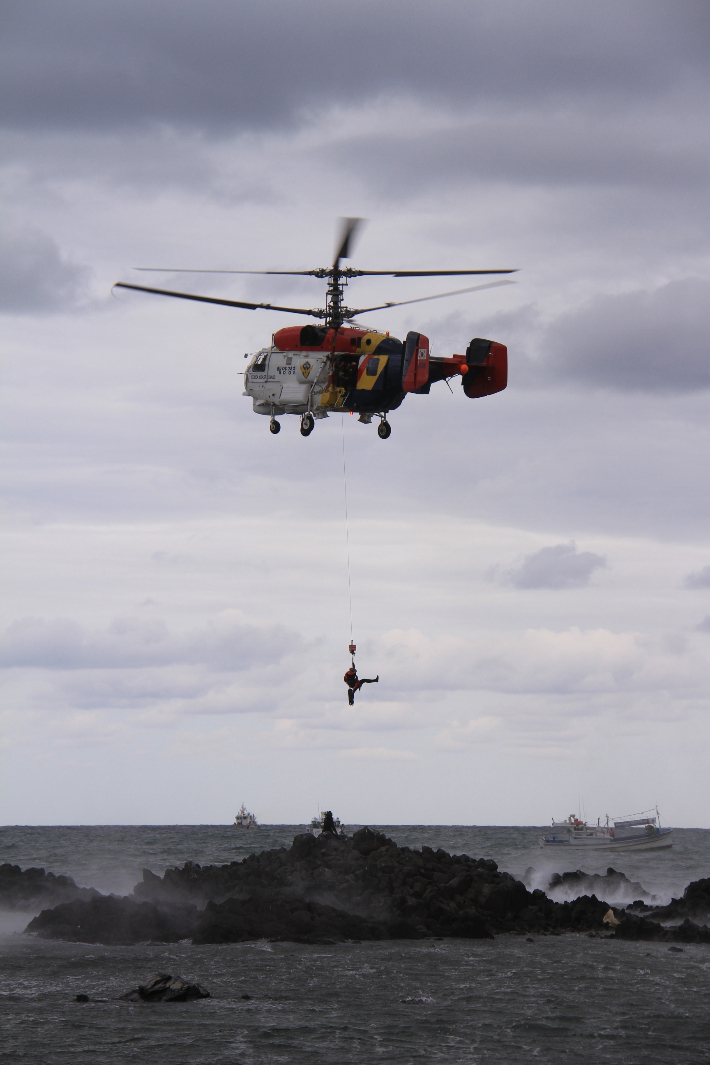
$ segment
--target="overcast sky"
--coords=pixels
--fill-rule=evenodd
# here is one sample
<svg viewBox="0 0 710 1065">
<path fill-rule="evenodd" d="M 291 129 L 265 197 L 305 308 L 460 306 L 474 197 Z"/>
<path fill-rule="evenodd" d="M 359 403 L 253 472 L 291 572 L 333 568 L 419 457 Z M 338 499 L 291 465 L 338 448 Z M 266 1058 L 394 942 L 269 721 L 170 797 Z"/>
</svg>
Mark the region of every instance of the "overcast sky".
<svg viewBox="0 0 710 1065">
<path fill-rule="evenodd" d="M 227 823 L 243 800 L 265 822 L 302 822 L 328 807 L 349 823 L 542 824 L 584 805 L 588 817 L 632 813 L 658 803 L 668 823 L 710 827 L 710 701 L 710 260 L 708 249 L 710 166 L 710 9 L 706 1 L 524 0 L 260 0 L 69 0 L 4 4 L 0 72 L 4 220 L 0 275 L 2 325 L 3 567 L 0 627 L 3 748 L 0 819 L 5 823 Z M 435 354 L 461 353 L 474 335 L 509 346 L 510 388 L 479 401 L 441 384 L 392 413 L 389 441 L 351 418 L 330 417 L 306 440 L 291 417 L 276 438 L 242 395 L 243 354 L 261 346 L 290 318 L 111 291 L 113 281 L 146 281 L 133 267 L 307 269 L 329 265 L 341 215 L 367 218 L 351 264 L 364 269 L 519 268 L 516 285 L 373 314 L 367 323 L 403 337 L 410 328 L 427 334 Z M 323 283 L 313 279 L 153 274 L 167 287 L 240 299 L 323 305 Z M 350 638 L 343 497 L 343 437 L 347 461 L 354 626 L 361 675 L 381 677 L 348 707 L 343 677 Z M 349 305 L 364 306 L 447 290 L 440 278 L 351 281 Z"/>
</svg>

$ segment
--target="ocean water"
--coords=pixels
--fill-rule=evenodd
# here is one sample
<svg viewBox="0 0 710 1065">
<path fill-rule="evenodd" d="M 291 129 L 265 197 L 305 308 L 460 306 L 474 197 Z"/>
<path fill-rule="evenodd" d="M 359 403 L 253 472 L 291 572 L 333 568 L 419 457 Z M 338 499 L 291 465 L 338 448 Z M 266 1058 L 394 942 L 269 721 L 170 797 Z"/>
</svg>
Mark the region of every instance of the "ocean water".
<svg viewBox="0 0 710 1065">
<path fill-rule="evenodd" d="M 431 941 L 313 946 L 265 943 L 194 947 L 188 943 L 166 946 L 105 947 L 43 941 L 18 934 L 31 915 L 5 914 L 0 934 L 0 1061 L 34 1063 L 74 1062 L 259 1063 L 482 1062 L 684 1063 L 710 1065 L 710 947 L 690 944 L 676 954 L 664 944 L 624 943 L 573 935 L 553 937 L 500 936 L 493 941 Z M 0 827 L 0 860 L 71 875 L 80 885 L 123 894 L 130 890 L 146 867 L 161 875 L 167 866 L 191 860 L 204 864 L 229 862 L 261 849 L 289 845 L 300 826 L 269 826 L 249 831 L 220 826 Z M 539 828 L 432 826 L 378 826 L 400 845 L 437 847 L 496 860 L 500 867 L 521 877 L 532 866 L 540 879 L 565 870 L 564 857 L 539 850 Z M 679 895 L 690 880 L 710 875 L 710 830 L 677 830 L 673 849 L 625 856 L 621 871 L 664 899 Z M 184 1004 L 126 1004 L 117 997 L 160 970 L 206 985 L 213 998 Z M 607 858 L 583 855 L 585 872 L 605 872 Z M 76 1003 L 77 992 L 106 1001 Z"/>
</svg>

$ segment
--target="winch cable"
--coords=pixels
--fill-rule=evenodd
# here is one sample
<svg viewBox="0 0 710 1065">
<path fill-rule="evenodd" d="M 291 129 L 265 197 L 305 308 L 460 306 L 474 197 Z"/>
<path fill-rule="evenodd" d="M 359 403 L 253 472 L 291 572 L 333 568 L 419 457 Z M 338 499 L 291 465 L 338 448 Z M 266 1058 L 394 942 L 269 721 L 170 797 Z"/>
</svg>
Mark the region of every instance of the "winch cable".
<svg viewBox="0 0 710 1065">
<path fill-rule="evenodd" d="M 345 444 L 344 421 L 344 415 L 341 415 L 342 439 L 343 470 L 344 486 L 345 520 L 347 565 L 349 602 L 350 622 L 350 645 L 353 646 L 353 623 L 352 600 L 350 555 L 349 546 L 349 525 L 348 512 L 347 489 L 346 463 Z"/>
</svg>

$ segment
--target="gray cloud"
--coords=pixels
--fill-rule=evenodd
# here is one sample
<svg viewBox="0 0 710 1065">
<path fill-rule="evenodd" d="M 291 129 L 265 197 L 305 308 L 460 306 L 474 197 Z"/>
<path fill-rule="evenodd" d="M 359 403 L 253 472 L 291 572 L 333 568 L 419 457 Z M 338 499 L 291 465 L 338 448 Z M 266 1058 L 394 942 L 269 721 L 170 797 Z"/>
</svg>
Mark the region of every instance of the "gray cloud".
<svg viewBox="0 0 710 1065">
<path fill-rule="evenodd" d="M 591 552 L 578 552 L 574 540 L 566 544 L 560 544 L 543 548 L 539 551 L 525 557 L 521 565 L 506 571 L 505 578 L 516 587 L 522 589 L 552 589 L 575 588 L 587 585 L 593 572 L 600 568 L 606 568 L 607 564 L 604 557 Z"/>
<path fill-rule="evenodd" d="M 684 587 L 690 589 L 699 589 L 710 588 L 710 564 L 698 571 L 689 573 L 684 580 Z"/>
<path fill-rule="evenodd" d="M 246 670 L 257 664 L 275 664 L 304 645 L 301 637 L 281 626 L 262 628 L 240 624 L 227 616 L 200 629 L 185 633 L 172 633 L 163 621 L 141 622 L 130 619 L 115 619 L 105 630 L 92 632 L 70 619 L 45 620 L 34 618 L 19 619 L 10 625 L 0 639 L 0 668 L 36 668 L 61 670 L 156 667 L 181 663 L 204 664 L 227 670 Z"/>
<path fill-rule="evenodd" d="M 304 107 L 345 104 L 396 92 L 450 101 L 582 98 L 594 94 L 609 102 L 620 94 L 646 96 L 707 75 L 707 35 L 701 32 L 707 10 L 701 2 L 670 5 L 660 0 L 629 0 L 622 6 L 606 0 L 590 5 L 561 5 L 553 0 L 484 2 L 472 5 L 461 0 L 441 0 L 434 19 L 429 5 L 393 0 L 385 5 L 365 0 L 351 7 L 322 0 L 296 4 L 281 0 L 260 4 L 217 1 L 210 4 L 128 0 L 118 5 L 75 0 L 60 5 L 40 0 L 32 5 L 14 4 L 4 10 L 4 48 L 0 89 L 7 123 L 15 126 L 101 128 L 150 123 L 192 124 L 214 129 L 290 122 Z M 343 78 L 344 62 L 356 76 Z"/>
<path fill-rule="evenodd" d="M 706 616 L 696 627 L 696 631 L 710 633 L 710 615 L 706 615 Z"/>
<path fill-rule="evenodd" d="M 26 313 L 63 311 L 75 307 L 85 292 L 90 273 L 89 268 L 72 262 L 62 254 L 58 245 L 52 238 L 36 230 L 28 229 L 21 232 L 3 235 L 0 244 L 0 312 L 22 314 Z"/>
<path fill-rule="evenodd" d="M 603 628 L 587 630 L 572 627 L 562 632 L 530 628 L 522 636 L 490 638 L 474 641 L 447 636 L 429 640 L 416 630 L 396 630 L 383 634 L 379 657 L 385 661 L 389 684 L 401 691 L 414 690 L 419 694 L 449 689 L 561 693 L 603 691 L 651 691 L 663 685 L 679 689 L 703 691 L 706 681 L 706 651 L 699 654 L 689 650 L 684 639 L 643 636 L 627 632 L 612 632 Z M 570 713 L 571 705 L 566 703 L 562 712 L 565 716 Z M 607 709 L 599 706 L 597 712 L 605 713 Z"/>
<path fill-rule="evenodd" d="M 532 109 L 528 104 L 508 108 L 503 114 L 494 109 L 472 119 L 458 122 L 455 128 L 428 131 L 426 153 L 422 153 L 421 135 L 416 132 L 388 138 L 388 151 L 365 178 L 381 190 L 416 193 L 435 184 L 466 184 L 501 181 L 525 184 L 543 184 L 547 187 L 574 186 L 666 189 L 670 183 L 679 190 L 705 190 L 710 170 L 710 152 L 691 110 L 684 126 L 679 128 L 675 111 L 655 110 L 653 132 L 645 118 L 649 101 L 643 100 L 638 109 L 631 100 L 623 111 L 612 115 L 583 100 L 573 108 Z M 369 142 L 366 136 L 337 147 L 333 154 L 344 166 L 354 153 L 365 154 Z"/>
<path fill-rule="evenodd" d="M 710 282 L 695 277 L 668 283 L 652 292 L 639 291 L 618 295 L 598 297 L 580 309 L 560 316 L 552 323 L 543 339 L 543 366 L 548 378 L 572 380 L 593 386 L 632 391 L 680 392 L 710 387 Z"/>
<path fill-rule="evenodd" d="M 707 2 L 448 2 L 328 3 L 237 0 L 50 4 L 5 4 L 0 96 L 6 118 L 4 182 L 17 224 L 52 236 L 16 306 L 82 306 L 80 316 L 5 315 L 3 546 L 9 563 L 2 630 L 13 617 L 72 619 L 14 624 L 2 639 L 3 716 L 16 751 L 7 788 L 16 820 L 160 817 L 155 795 L 171 795 L 168 819 L 224 820 L 217 794 L 231 794 L 235 756 L 289 819 L 304 792 L 309 817 L 315 779 L 331 779 L 334 749 L 378 750 L 388 728 L 410 736 L 433 784 L 439 820 L 463 816 L 442 804 L 451 767 L 435 759 L 431 730 L 447 727 L 455 742 L 498 744 L 495 779 L 519 765 L 530 817 L 548 815 L 538 741 L 556 745 L 569 724 L 565 773 L 594 764 L 604 714 L 623 716 L 623 745 L 602 752 L 617 780 L 638 792 L 651 766 L 667 782 L 681 823 L 688 751 L 705 742 L 709 644 L 692 626 L 678 579 L 702 565 L 708 510 L 697 484 L 710 447 L 704 367 L 707 256 Z M 411 327 L 429 335 L 437 355 L 463 350 L 471 336 L 488 336 L 510 347 L 510 389 L 489 399 L 466 401 L 460 386 L 406 399 L 387 445 L 354 418 L 345 420 L 355 630 L 363 672 L 382 679 L 349 711 L 341 678 L 348 631 L 340 417 L 321 424 L 307 442 L 291 418 L 273 439 L 242 393 L 243 356 L 290 319 L 135 296 L 85 304 L 66 269 L 74 256 L 92 265 L 94 290 L 104 293 L 135 264 L 305 269 L 329 261 L 333 216 L 349 212 L 371 218 L 353 265 L 365 268 L 518 266 L 518 287 L 375 314 L 372 322 L 402 337 Z M 322 301 L 321 282 L 177 275 L 164 286 L 310 306 Z M 397 791 L 401 821 L 417 817 L 415 785 L 360 771 L 338 776 L 332 800 L 363 817 L 362 795 Z M 442 291 L 457 285 L 360 279 L 347 294 L 359 306 Z M 196 786 L 185 799 L 183 769 L 154 778 L 166 755 L 165 731 L 195 716 L 182 753 Z M 136 753 L 155 742 L 133 784 L 146 783 L 146 800 L 131 808 L 137 789 L 121 777 L 123 738 Z M 500 559 L 530 591 L 480 584 L 480 572 Z M 92 735 L 112 740 L 86 771 L 75 767 L 76 748 Z M 599 589 L 575 592 L 604 562 L 615 560 Z M 636 778 L 623 761 L 630 742 L 645 750 Z M 238 731 L 213 731 L 216 715 L 241 714 Z M 421 639 L 387 640 L 403 624 L 421 630 Z M 484 814 L 494 823 L 507 816 L 499 795 Z M 215 766 L 229 755 L 226 786 L 215 788 Z M 621 336 L 626 360 L 598 353 Z M 193 753 L 203 739 L 211 755 L 200 770 Z M 565 543 L 573 535 L 600 554 L 590 556 Z M 687 819 L 698 809 L 697 786 L 687 791 Z M 317 651 L 299 632 L 328 633 Z M 516 762 L 523 732 L 533 760 Z M 508 817 L 519 817 L 520 795 L 512 789 Z M 69 764 L 77 787 L 57 790 Z M 61 742 L 54 776 L 47 752 Z"/>
</svg>

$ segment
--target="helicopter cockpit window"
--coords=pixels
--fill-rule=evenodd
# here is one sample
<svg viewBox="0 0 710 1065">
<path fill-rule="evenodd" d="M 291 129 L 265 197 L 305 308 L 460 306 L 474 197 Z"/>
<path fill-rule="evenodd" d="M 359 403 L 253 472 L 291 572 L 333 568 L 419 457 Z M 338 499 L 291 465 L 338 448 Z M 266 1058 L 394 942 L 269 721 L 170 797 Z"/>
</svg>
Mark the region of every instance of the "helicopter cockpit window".
<svg viewBox="0 0 710 1065">
<path fill-rule="evenodd" d="M 254 373 L 266 373 L 266 363 L 269 352 L 267 351 L 263 351 L 258 353 L 250 369 Z"/>
</svg>

